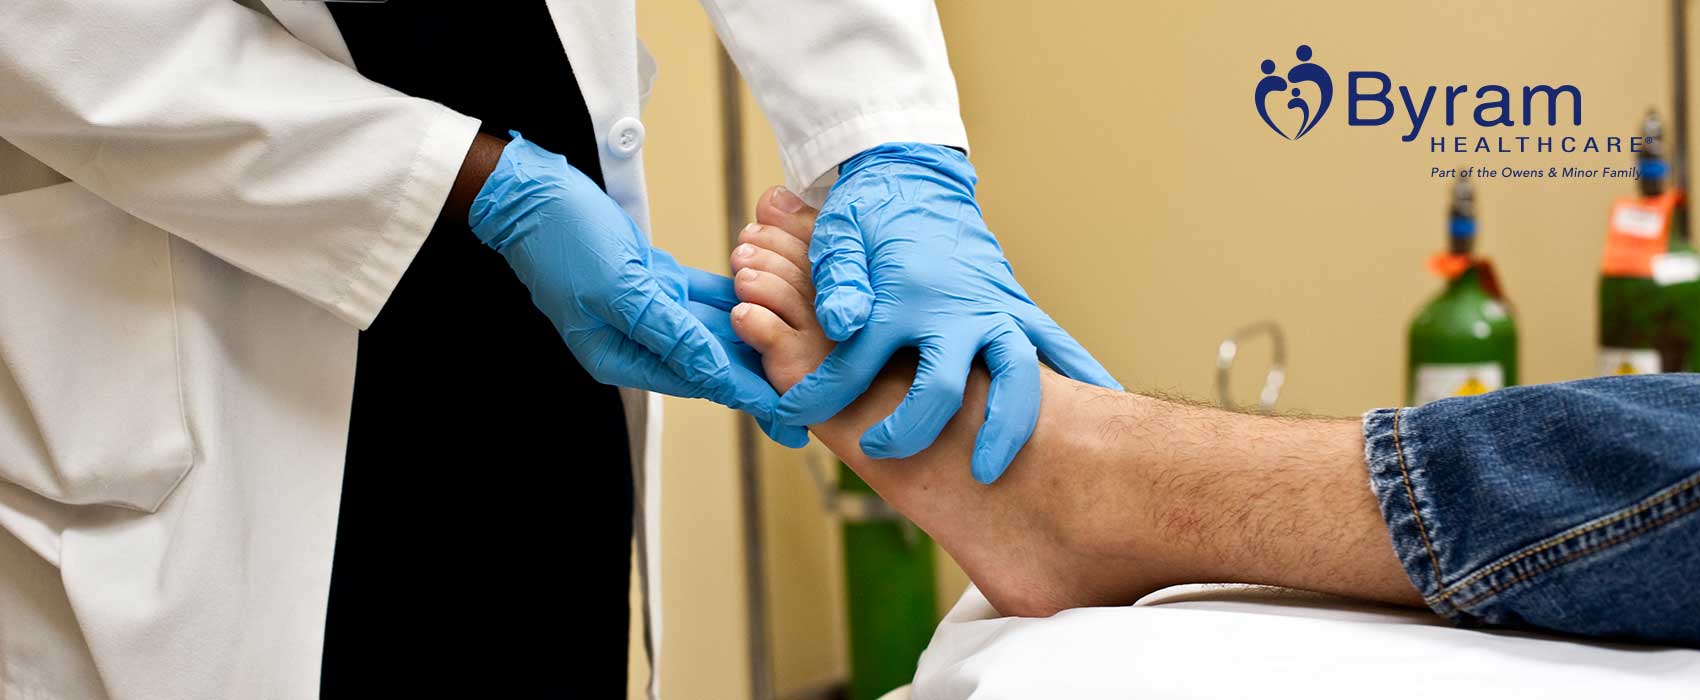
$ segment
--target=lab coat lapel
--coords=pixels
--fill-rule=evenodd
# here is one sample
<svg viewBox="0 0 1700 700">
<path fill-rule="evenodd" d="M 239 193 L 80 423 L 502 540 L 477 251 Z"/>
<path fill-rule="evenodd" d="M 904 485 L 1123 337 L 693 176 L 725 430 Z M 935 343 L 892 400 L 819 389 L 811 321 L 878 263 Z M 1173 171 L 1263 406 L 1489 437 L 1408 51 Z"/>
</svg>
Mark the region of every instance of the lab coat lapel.
<svg viewBox="0 0 1700 700">
<path fill-rule="evenodd" d="M 599 155 L 608 192 L 647 233 L 649 226 L 640 158 L 632 155 L 620 156 L 608 148 L 608 138 L 618 120 L 639 117 L 641 85 L 635 7 L 631 0 L 574 1 L 550 0 L 547 4 L 579 85 L 599 146 Z"/>
</svg>

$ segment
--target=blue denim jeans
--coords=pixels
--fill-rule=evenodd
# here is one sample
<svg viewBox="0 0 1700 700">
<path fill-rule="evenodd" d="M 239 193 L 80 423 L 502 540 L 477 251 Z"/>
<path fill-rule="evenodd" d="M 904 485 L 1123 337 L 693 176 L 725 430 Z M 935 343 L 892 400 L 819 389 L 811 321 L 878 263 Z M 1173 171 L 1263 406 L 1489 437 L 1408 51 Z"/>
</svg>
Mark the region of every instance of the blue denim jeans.
<svg viewBox="0 0 1700 700">
<path fill-rule="evenodd" d="M 1380 409 L 1364 414 L 1363 425 L 1371 481 L 1403 568 L 1431 608 L 1457 623 L 1532 627 L 1583 635 L 1700 646 L 1700 468 L 1700 373 L 1604 378 L 1501 390 L 1478 396 L 1442 400 L 1416 408 Z"/>
</svg>

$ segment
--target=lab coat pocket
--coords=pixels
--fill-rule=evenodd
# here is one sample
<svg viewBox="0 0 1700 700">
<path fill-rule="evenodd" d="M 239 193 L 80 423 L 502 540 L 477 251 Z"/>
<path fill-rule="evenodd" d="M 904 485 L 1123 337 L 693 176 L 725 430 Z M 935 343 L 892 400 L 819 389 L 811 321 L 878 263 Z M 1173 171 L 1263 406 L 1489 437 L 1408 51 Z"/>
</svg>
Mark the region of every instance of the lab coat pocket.
<svg viewBox="0 0 1700 700">
<path fill-rule="evenodd" d="M 0 477 L 53 500 L 71 504 L 109 504 L 150 512 L 158 508 L 192 466 L 193 450 L 183 407 L 169 234 L 121 211 L 73 182 L 0 197 Z"/>
</svg>

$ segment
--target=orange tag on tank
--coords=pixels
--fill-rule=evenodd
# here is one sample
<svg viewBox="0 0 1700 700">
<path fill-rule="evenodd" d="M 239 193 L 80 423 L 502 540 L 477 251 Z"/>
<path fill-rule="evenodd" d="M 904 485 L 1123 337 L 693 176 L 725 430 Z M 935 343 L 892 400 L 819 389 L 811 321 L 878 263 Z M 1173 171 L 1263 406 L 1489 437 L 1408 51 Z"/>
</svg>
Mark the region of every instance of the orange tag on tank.
<svg viewBox="0 0 1700 700">
<path fill-rule="evenodd" d="M 1470 255 L 1441 252 L 1435 254 L 1429 258 L 1427 265 L 1430 272 L 1448 281 L 1456 278 L 1468 269 L 1475 261 Z"/>
<path fill-rule="evenodd" d="M 1602 273 L 1607 276 L 1643 278 L 1651 278 L 1653 257 L 1664 254 L 1668 248 L 1669 225 L 1673 211 L 1681 200 L 1681 193 L 1673 189 L 1653 198 L 1627 197 L 1618 199 L 1613 206 L 1608 225 L 1608 233 L 1602 260 Z"/>
</svg>

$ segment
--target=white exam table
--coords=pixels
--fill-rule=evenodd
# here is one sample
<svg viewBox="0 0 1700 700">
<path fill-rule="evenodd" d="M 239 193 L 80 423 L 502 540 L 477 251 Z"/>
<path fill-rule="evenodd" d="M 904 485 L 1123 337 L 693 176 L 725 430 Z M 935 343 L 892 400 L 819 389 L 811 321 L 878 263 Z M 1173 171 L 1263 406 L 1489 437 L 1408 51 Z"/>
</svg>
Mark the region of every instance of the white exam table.
<svg viewBox="0 0 1700 700">
<path fill-rule="evenodd" d="M 1270 698 L 1414 700 L 1477 698 L 1633 698 L 1640 700 L 1700 698 L 1700 650 L 1588 642 L 1529 633 L 1459 629 L 1424 611 L 1355 602 L 1329 596 L 1263 587 L 1190 585 L 1164 589 L 1129 607 L 1069 610 L 1047 619 L 1000 618 L 972 585 L 940 625 L 922 659 L 909 696 L 914 700 L 1092 699 L 1173 698 L 1206 699 Z"/>
</svg>

